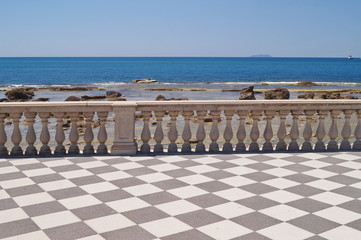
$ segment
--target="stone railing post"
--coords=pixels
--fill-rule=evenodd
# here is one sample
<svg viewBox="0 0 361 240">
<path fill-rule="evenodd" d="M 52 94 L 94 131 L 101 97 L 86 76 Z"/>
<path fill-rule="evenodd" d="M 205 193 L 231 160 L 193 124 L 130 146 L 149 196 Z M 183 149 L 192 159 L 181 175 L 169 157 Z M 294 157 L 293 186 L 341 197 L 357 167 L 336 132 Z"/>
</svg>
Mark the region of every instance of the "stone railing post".
<svg viewBox="0 0 361 240">
<path fill-rule="evenodd" d="M 137 150 L 134 142 L 135 134 L 135 119 L 136 103 L 121 103 L 115 102 L 113 104 L 114 120 L 115 124 L 114 135 L 114 140 L 113 144 L 111 148 L 111 155 L 135 155 Z"/>
<path fill-rule="evenodd" d="M 220 111 L 211 111 L 212 123 L 211 132 L 210 130 L 210 135 L 211 143 L 209 147 L 209 152 L 219 152 L 219 146 L 217 142 L 218 138 L 219 138 L 218 121 L 220 117 Z"/>
<path fill-rule="evenodd" d="M 19 126 L 21 115 L 22 117 L 22 113 L 11 113 L 10 116 L 13 120 L 13 131 L 11 137 L 11 141 L 12 141 L 14 145 L 11 150 L 10 154 L 13 156 L 18 156 L 23 155 L 23 150 L 20 145 L 21 141 L 22 141 L 22 137 Z"/>
<path fill-rule="evenodd" d="M 0 156 L 7 156 L 8 154 L 8 150 L 5 145 L 7 141 L 7 136 L 5 130 L 5 126 L 4 128 L 6 114 L 4 113 L 0 113 Z"/>
<path fill-rule="evenodd" d="M 263 143 L 262 151 L 268 152 L 273 151 L 273 146 L 271 142 L 271 140 L 273 136 L 272 122 L 273 116 L 277 113 L 274 111 L 266 110 L 265 113 L 266 122 L 266 126 L 264 130 L 264 134 L 263 134 L 265 141 L 264 145 Z"/>
<path fill-rule="evenodd" d="M 287 147 L 287 146 L 284 139 L 287 135 L 285 123 L 286 118 L 289 113 L 289 111 L 282 110 L 278 111 L 278 112 L 280 120 L 280 124 L 279 128 L 277 132 L 278 142 L 276 146 L 276 151 L 286 151 Z"/>
<path fill-rule="evenodd" d="M 349 141 L 350 135 L 351 137 L 351 132 L 350 119 L 352 114 L 352 110 L 344 110 L 344 123 L 343 127 L 341 131 L 341 135 L 343 139 L 340 145 L 340 150 L 342 150 L 346 151 L 351 150 L 351 146 Z"/>
<path fill-rule="evenodd" d="M 326 115 L 329 112 L 324 110 L 319 110 L 318 112 L 317 110 L 319 117 L 319 124 L 316 131 L 316 136 L 318 140 L 315 145 L 315 150 L 318 151 L 325 151 L 326 149 L 325 145 L 323 141 L 324 138 L 326 134 L 324 122 Z"/>
<path fill-rule="evenodd" d="M 332 120 L 332 122 L 331 126 L 329 130 L 329 134 L 330 140 L 327 146 L 327 150 L 331 151 L 338 150 L 338 144 L 336 140 L 336 139 L 338 136 L 337 119 L 338 115 L 342 112 L 338 110 L 332 110 L 330 116 Z"/>
<path fill-rule="evenodd" d="M 190 143 L 190 140 L 192 136 L 190 125 L 190 121 L 192 114 L 193 116 L 193 111 L 185 111 L 181 114 L 183 115 L 185 124 L 184 127 L 183 131 L 182 136 L 184 143 L 182 146 L 182 152 L 187 153 L 191 152 L 192 151 Z"/>
<path fill-rule="evenodd" d="M 291 142 L 290 142 L 288 147 L 288 151 L 299 151 L 299 146 L 297 141 L 299 137 L 299 130 L 298 121 L 299 117 L 302 113 L 302 111 L 298 110 L 292 110 L 291 113 L 292 113 L 293 121 L 290 133 Z"/>
<path fill-rule="evenodd" d="M 259 137 L 259 129 L 258 124 L 259 120 L 262 115 L 262 111 L 256 110 L 252 110 L 251 112 L 251 116 L 253 121 L 252 126 L 250 133 L 251 143 L 249 149 L 250 152 L 258 152 L 259 150 L 259 146 L 257 142 L 257 141 Z"/>
<path fill-rule="evenodd" d="M 239 117 L 239 126 L 236 134 L 238 141 L 238 142 L 236 145 L 236 152 L 242 152 L 246 151 L 246 147 L 244 141 L 244 140 L 246 137 L 245 123 L 246 113 L 242 111 L 237 111 L 237 113 Z"/>
<path fill-rule="evenodd" d="M 361 110 L 357 110 L 355 113 L 355 115 L 357 119 L 357 123 L 356 127 L 354 131 L 354 133 L 356 140 L 353 144 L 353 150 L 357 151 L 361 150 Z"/>
<path fill-rule="evenodd" d="M 37 154 L 37 150 L 34 144 L 36 140 L 36 136 L 34 128 L 35 118 L 37 114 L 38 113 L 32 112 L 27 112 L 23 115 L 25 115 L 27 123 L 28 123 L 28 130 L 26 136 L 26 140 L 28 144 L 28 145 L 25 151 L 25 155 L 30 156 L 38 155 Z"/>
<path fill-rule="evenodd" d="M 140 152 L 146 154 L 146 153 L 150 153 L 150 147 L 149 143 L 148 143 L 151 137 L 151 135 L 149 127 L 149 121 L 151 116 L 151 112 L 149 111 L 144 111 L 143 113 L 142 111 L 143 117 L 143 128 L 141 134 L 141 139 L 143 143 L 143 144 L 141 145 Z"/>
</svg>

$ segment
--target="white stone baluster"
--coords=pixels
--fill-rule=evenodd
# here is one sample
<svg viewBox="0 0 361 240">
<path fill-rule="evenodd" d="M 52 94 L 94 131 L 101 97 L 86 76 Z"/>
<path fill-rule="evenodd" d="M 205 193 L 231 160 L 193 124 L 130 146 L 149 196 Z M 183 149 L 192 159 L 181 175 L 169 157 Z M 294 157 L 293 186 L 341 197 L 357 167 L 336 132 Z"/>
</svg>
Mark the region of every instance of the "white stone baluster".
<svg viewBox="0 0 361 240">
<path fill-rule="evenodd" d="M 259 129 L 258 125 L 259 119 L 262 115 L 262 111 L 256 110 L 252 110 L 251 113 L 251 115 L 253 122 L 250 134 L 251 141 L 252 141 L 249 148 L 249 151 L 254 152 L 258 152 L 259 150 L 259 146 L 257 142 L 257 141 L 259 137 Z"/>
<path fill-rule="evenodd" d="M 22 116 L 22 113 L 11 113 L 10 116 L 13 120 L 13 130 L 11 138 L 11 140 L 14 145 L 12 149 L 11 150 L 10 155 L 14 156 L 18 156 L 23 155 L 23 151 L 20 145 L 22 138 L 19 126 L 20 117 Z"/>
<path fill-rule="evenodd" d="M 181 114 L 183 115 L 185 124 L 184 127 L 182 135 L 182 138 L 184 142 L 182 146 L 182 152 L 186 153 L 190 153 L 192 151 L 191 149 L 190 140 L 192 136 L 192 135 L 190 127 L 190 121 L 192 114 L 193 116 L 193 111 L 185 111 Z"/>
<path fill-rule="evenodd" d="M 7 156 L 8 154 L 8 150 L 5 145 L 7 141 L 7 136 L 5 130 L 4 123 L 5 125 L 4 119 L 5 121 L 6 114 L 4 113 L 0 113 L 0 156 Z"/>
<path fill-rule="evenodd" d="M 299 131 L 298 122 L 299 116 L 303 113 L 299 110 L 292 110 L 291 112 L 293 117 L 293 121 L 290 133 L 291 142 L 290 142 L 288 147 L 288 151 L 299 151 L 299 146 L 297 142 L 297 141 L 299 137 Z"/>
<path fill-rule="evenodd" d="M 157 123 L 156 129 L 155 131 L 154 138 L 156 142 L 155 146 L 154 147 L 154 152 L 157 153 L 162 153 L 163 151 L 163 147 L 162 143 L 161 143 L 164 137 L 164 135 L 162 125 L 162 121 L 165 114 L 163 111 L 155 111 L 155 115 Z"/>
<path fill-rule="evenodd" d="M 212 125 L 210 133 L 210 138 L 212 142 L 211 143 L 209 147 L 209 152 L 219 152 L 219 146 L 217 142 L 218 138 L 219 138 L 218 121 L 220 117 L 220 111 L 211 111 L 212 123 Z"/>
<path fill-rule="evenodd" d="M 326 115 L 329 112 L 324 110 L 319 110 L 318 112 L 317 110 L 319 117 L 319 123 L 318 127 L 316 131 L 316 136 L 318 140 L 315 145 L 315 150 L 318 151 L 325 151 L 326 149 L 325 145 L 323 141 L 324 138 L 326 134 L 324 122 Z"/>
<path fill-rule="evenodd" d="M 234 114 L 234 111 L 232 110 L 225 110 L 226 124 L 226 125 L 223 136 L 225 140 L 222 151 L 225 152 L 233 152 L 233 147 L 231 141 L 233 137 L 232 123 L 232 119 Z"/>
<path fill-rule="evenodd" d="M 312 145 L 310 141 L 312 137 L 312 129 L 311 122 L 312 118 L 314 115 L 314 111 L 312 110 L 305 110 L 306 122 L 305 127 L 303 133 L 304 141 L 302 145 L 302 151 L 312 151 Z"/>
<path fill-rule="evenodd" d="M 289 113 L 289 111 L 282 110 L 278 111 L 278 112 L 280 120 L 280 125 L 278 129 L 277 134 L 278 141 L 276 147 L 276 151 L 286 151 L 287 147 L 287 146 L 284 139 L 287 135 L 285 123 L 286 118 Z"/>
<path fill-rule="evenodd" d="M 206 115 L 207 111 L 197 111 L 198 124 L 198 128 L 196 133 L 196 137 L 198 141 L 197 145 L 196 146 L 196 152 L 205 152 L 205 146 L 203 142 L 206 136 L 205 132 L 204 123 L 204 119 Z"/>
<path fill-rule="evenodd" d="M 79 139 L 78 127 L 77 120 L 78 122 L 79 113 L 77 112 L 72 112 L 67 114 L 71 117 L 71 128 L 69 136 L 69 140 L 71 143 L 70 148 L 69 146 L 68 154 L 73 155 L 75 155 L 79 154 L 79 148 L 77 144 L 77 143 Z"/>
<path fill-rule="evenodd" d="M 84 147 L 83 152 L 84 155 L 90 155 L 94 154 L 94 148 L 92 144 L 93 139 L 94 141 L 94 136 L 91 124 L 92 124 L 93 116 L 94 116 L 94 112 L 84 112 L 84 115 L 86 123 L 86 127 L 84 135 L 84 140 L 86 144 Z"/>
<path fill-rule="evenodd" d="M 37 154 L 37 150 L 34 144 L 36 140 L 36 136 L 34 128 L 34 126 L 36 114 L 35 112 L 27 112 L 25 113 L 26 121 L 28 124 L 28 130 L 26 136 L 26 140 L 28 144 L 28 145 L 25 151 L 25 155 L 29 156 L 33 156 Z"/>
<path fill-rule="evenodd" d="M 141 134 L 141 139 L 143 143 L 141 146 L 140 151 L 140 152 L 145 154 L 150 153 L 150 148 L 149 141 L 151 137 L 151 135 L 149 127 L 149 121 L 151 116 L 151 112 L 149 111 L 144 111 L 146 112 L 142 112 L 143 118 L 143 123 L 144 125 Z"/>
<path fill-rule="evenodd" d="M 263 144 L 262 151 L 268 152 L 273 151 L 273 146 L 271 142 L 271 140 L 273 136 L 272 122 L 273 116 L 277 113 L 274 111 L 267 110 L 265 111 L 266 123 L 266 128 L 265 126 L 263 137 L 264 135 L 265 143 Z"/>
<path fill-rule="evenodd" d="M 350 118 L 352 114 L 352 110 L 344 110 L 344 123 L 343 127 L 341 131 L 341 135 L 343 139 L 340 145 L 340 150 L 347 151 L 351 150 L 351 146 L 349 140 L 349 139 L 351 135 Z"/>
<path fill-rule="evenodd" d="M 245 121 L 246 116 L 243 111 L 238 111 L 237 113 L 239 117 L 239 126 L 237 132 L 237 136 L 238 142 L 236 145 L 236 152 L 242 152 L 246 151 L 246 147 L 244 143 L 244 139 L 246 138 Z"/>
<path fill-rule="evenodd" d="M 170 114 L 171 120 L 170 120 L 171 125 L 168 134 L 168 138 L 170 142 L 170 143 L 168 146 L 168 152 L 170 153 L 174 153 L 178 152 L 178 148 L 176 143 L 175 143 L 178 138 L 178 133 L 176 123 L 179 111 L 170 111 L 169 116 Z"/>
<path fill-rule="evenodd" d="M 338 110 L 332 110 L 330 116 L 332 120 L 331 126 L 329 130 L 329 134 L 330 140 L 327 146 L 327 150 L 331 151 L 338 150 L 338 144 L 336 140 L 336 139 L 338 136 L 337 122 L 337 118 L 340 113 L 340 111 Z"/>
<path fill-rule="evenodd" d="M 97 138 L 99 142 L 99 144 L 97 148 L 97 154 L 107 154 L 108 152 L 107 145 L 106 147 L 105 143 L 107 140 L 107 133 L 106 128 L 105 126 L 108 115 L 108 112 L 97 112 L 97 115 L 100 122 L 100 124 Z"/>
<path fill-rule="evenodd" d="M 353 145 L 352 149 L 356 151 L 360 151 L 361 149 L 361 110 L 356 110 L 356 111 L 355 115 L 357 119 L 357 124 L 354 133 L 356 139 Z"/>
<path fill-rule="evenodd" d="M 63 128 L 63 124 L 64 124 L 63 120 L 65 116 L 65 113 L 63 112 L 55 112 L 54 115 L 56 119 L 57 123 L 56 127 L 55 140 L 57 143 L 57 145 L 54 151 L 54 154 L 57 155 L 64 155 L 66 154 L 66 150 L 63 144 L 65 140 L 65 136 Z"/>
<path fill-rule="evenodd" d="M 48 118 L 50 117 L 50 113 L 39 113 L 40 119 L 41 117 L 42 128 L 40 136 L 40 140 L 42 144 L 42 145 L 39 152 L 40 155 L 49 155 L 51 154 L 51 150 L 48 144 L 50 140 L 50 136 L 48 128 L 48 123 L 49 125 Z"/>
</svg>

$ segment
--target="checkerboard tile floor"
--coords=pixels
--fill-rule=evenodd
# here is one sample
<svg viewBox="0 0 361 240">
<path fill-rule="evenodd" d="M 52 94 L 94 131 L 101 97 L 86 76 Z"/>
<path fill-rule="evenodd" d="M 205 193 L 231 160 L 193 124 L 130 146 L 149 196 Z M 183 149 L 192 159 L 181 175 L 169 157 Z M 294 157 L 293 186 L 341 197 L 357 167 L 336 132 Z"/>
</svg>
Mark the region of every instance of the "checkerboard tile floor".
<svg viewBox="0 0 361 240">
<path fill-rule="evenodd" d="M 280 240 L 319 239 L 344 240 L 361 239 L 361 153 L 339 153 L 253 154 L 157 156 L 117 157 L 112 156 L 94 157 L 33 158 L 21 159 L 0 159 L 0 239 L 27 239 L 25 240 L 64 239 L 98 240 L 102 239 L 141 240 L 162 239 L 166 240 L 251 239 L 273 239 Z"/>
</svg>

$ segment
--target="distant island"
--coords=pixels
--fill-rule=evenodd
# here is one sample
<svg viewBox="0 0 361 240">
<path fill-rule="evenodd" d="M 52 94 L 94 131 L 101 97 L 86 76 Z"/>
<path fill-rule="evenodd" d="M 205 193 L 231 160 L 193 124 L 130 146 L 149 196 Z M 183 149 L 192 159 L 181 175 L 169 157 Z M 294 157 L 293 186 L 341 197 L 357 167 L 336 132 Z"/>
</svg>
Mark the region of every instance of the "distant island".
<svg viewBox="0 0 361 240">
<path fill-rule="evenodd" d="M 249 57 L 253 57 L 266 58 L 268 58 L 273 57 L 271 55 L 263 54 L 259 54 L 257 55 L 253 55 Z"/>
</svg>

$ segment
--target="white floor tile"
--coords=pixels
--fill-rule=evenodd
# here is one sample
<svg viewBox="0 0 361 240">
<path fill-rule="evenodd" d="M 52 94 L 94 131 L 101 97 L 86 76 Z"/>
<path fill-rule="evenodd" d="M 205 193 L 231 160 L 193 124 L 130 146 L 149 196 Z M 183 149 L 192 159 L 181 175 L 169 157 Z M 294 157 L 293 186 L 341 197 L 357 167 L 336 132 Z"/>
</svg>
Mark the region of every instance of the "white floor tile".
<svg viewBox="0 0 361 240">
<path fill-rule="evenodd" d="M 302 165 L 308 166 L 314 168 L 321 168 L 332 165 L 332 164 L 316 160 L 312 160 L 308 161 L 299 163 Z"/>
<path fill-rule="evenodd" d="M 332 172 L 320 169 L 315 169 L 308 171 L 302 173 L 304 174 L 315 177 L 320 179 L 325 178 L 326 178 L 337 175 L 337 173 Z"/>
<path fill-rule="evenodd" d="M 196 205 L 185 200 L 177 200 L 179 201 L 175 201 L 157 205 L 154 207 L 156 207 L 166 213 L 173 216 L 181 214 L 195 211 L 201 209 L 200 207 Z"/>
<path fill-rule="evenodd" d="M 154 193 L 163 191 L 163 190 L 151 184 L 140 184 L 142 185 L 138 185 L 130 187 L 123 188 L 124 191 L 126 191 L 134 196 L 140 196 Z"/>
<path fill-rule="evenodd" d="M 13 200 L 21 207 L 37 204 L 47 202 L 53 201 L 55 200 L 51 195 L 46 192 L 42 192 L 33 194 L 18 196 L 19 197 L 14 197 Z"/>
<path fill-rule="evenodd" d="M 272 207 L 260 210 L 259 212 L 260 212 L 271 217 L 278 219 L 282 221 L 288 221 L 308 214 L 308 212 L 286 205 L 277 205 Z"/>
<path fill-rule="evenodd" d="M 178 178 L 178 180 L 182 181 L 186 183 L 194 185 L 194 184 L 198 184 L 208 182 L 213 181 L 213 179 L 202 175 L 194 174 L 196 175 L 192 175 Z"/>
<path fill-rule="evenodd" d="M 149 166 L 149 168 L 159 172 L 160 172 L 168 171 L 177 169 L 181 168 L 177 166 L 169 163 L 164 163 L 166 164 L 160 164 Z"/>
<path fill-rule="evenodd" d="M 122 215 L 120 214 L 113 214 L 115 215 L 110 215 L 103 217 L 93 219 L 85 221 L 85 223 L 98 233 L 108 232 L 111 231 L 128 227 L 135 225 L 135 223 L 130 220 Z"/>
<path fill-rule="evenodd" d="M 173 178 L 165 174 L 157 172 L 158 173 L 154 173 L 138 176 L 138 178 L 146 182 L 151 183 L 162 181 L 170 179 L 172 179 Z"/>
<path fill-rule="evenodd" d="M 217 158 L 211 157 L 207 156 L 209 157 L 196 158 L 198 159 L 193 160 L 193 161 L 203 164 L 209 164 L 214 163 L 221 162 L 223 161 Z"/>
<path fill-rule="evenodd" d="M 242 236 L 252 232 L 251 230 L 228 220 L 223 220 L 225 221 L 218 222 L 200 227 L 198 230 L 211 237 L 214 239 L 221 240 L 225 240 L 234 238 Z"/>
<path fill-rule="evenodd" d="M 256 181 L 252 180 L 251 179 L 240 176 L 232 176 L 234 177 L 224 178 L 219 180 L 219 181 L 227 184 L 234 187 L 238 187 L 251 184 L 256 183 Z"/>
<path fill-rule="evenodd" d="M 58 173 L 65 178 L 69 179 L 83 177 L 85 176 L 89 176 L 94 175 L 92 173 L 84 169 L 79 170 L 70 171 L 62 172 Z"/>
<path fill-rule="evenodd" d="M 212 193 L 214 194 L 230 201 L 236 201 L 241 199 L 248 198 L 256 195 L 254 194 L 249 192 L 238 188 L 230 188 L 232 189 L 228 189 Z"/>
<path fill-rule="evenodd" d="M 7 238 L 3 238 L 2 240 L 50 240 L 50 238 L 42 231 L 34 231 L 36 232 L 25 233 L 27 234 L 22 234 Z"/>
<path fill-rule="evenodd" d="M 106 203 L 106 205 L 107 205 L 116 211 L 120 213 L 133 210 L 144 208 L 150 206 L 148 203 L 138 198 L 134 197 L 130 198 L 128 198 L 114 201 Z"/>
<path fill-rule="evenodd" d="M 106 173 L 98 174 L 98 176 L 107 181 L 119 180 L 120 179 L 129 178 L 133 176 L 123 171 L 113 171 L 115 172 L 110 172 Z"/>
<path fill-rule="evenodd" d="M 314 213 L 313 214 L 324 218 L 341 224 L 346 224 L 350 222 L 354 221 L 361 218 L 361 214 L 356 213 L 345 209 L 334 206 Z"/>
<path fill-rule="evenodd" d="M 79 166 L 82 168 L 87 169 L 95 168 L 98 167 L 107 166 L 107 164 L 101 161 L 91 161 L 89 162 L 85 162 L 77 164 Z"/>
<path fill-rule="evenodd" d="M 100 201 L 96 198 L 90 195 L 83 195 L 85 196 L 81 196 L 63 199 L 59 200 L 60 203 L 68 209 L 73 209 L 90 206 L 102 203 L 101 201 Z"/>
<path fill-rule="evenodd" d="M 157 237 L 164 237 L 170 235 L 171 235 L 185 231 L 192 229 L 190 226 L 172 217 L 168 217 L 170 218 L 166 218 L 150 222 L 144 223 L 139 225 L 147 231 L 156 236 Z"/>
<path fill-rule="evenodd" d="M 128 163 L 123 163 L 112 165 L 114 167 L 120 170 L 129 170 L 143 167 L 144 166 L 135 162 L 126 162 Z"/>
<path fill-rule="evenodd" d="M 337 205 L 340 204 L 353 200 L 353 198 L 342 195 L 336 193 L 330 192 L 322 192 L 322 193 L 315 195 L 311 196 L 310 198 L 321 202 L 333 205 Z"/>
<path fill-rule="evenodd" d="M 296 240 L 300 240 L 308 238 L 312 236 L 313 236 L 313 234 L 309 232 L 295 226 L 288 223 L 282 223 L 266 228 L 262 229 L 258 231 L 257 232 L 271 239 L 284 240 L 291 240 L 289 239 Z"/>
<path fill-rule="evenodd" d="M 251 173 L 257 172 L 257 170 L 243 166 L 237 166 L 239 167 L 228 168 L 223 170 L 231 173 L 232 173 L 236 175 L 243 175 Z"/>
<path fill-rule="evenodd" d="M 236 217 L 247 214 L 251 212 L 254 212 L 254 210 L 236 203 L 232 202 L 230 202 L 222 204 L 207 208 L 207 210 L 216 214 L 220 216 L 228 219 Z"/>
<path fill-rule="evenodd" d="M 68 160 L 56 160 L 54 161 L 49 161 L 43 162 L 43 164 L 49 167 L 54 167 L 63 166 L 75 164 Z"/>
<path fill-rule="evenodd" d="M 184 198 L 182 199 L 188 198 L 205 194 L 209 193 L 208 192 L 204 190 L 194 186 L 187 186 L 183 187 L 177 188 L 169 190 L 168 191 L 168 192 L 180 198 Z"/>
<path fill-rule="evenodd" d="M 118 189 L 118 187 L 108 182 L 100 182 L 98 183 L 90 184 L 81 186 L 82 189 L 91 194 L 108 191 Z"/>
<path fill-rule="evenodd" d="M 345 226 L 341 226 L 336 228 L 335 228 L 323 233 L 319 234 L 320 236 L 329 240 L 337 240 L 356 239 L 361 239 L 361 231 L 358 231 L 352 228 Z"/>
<path fill-rule="evenodd" d="M 31 177 L 46 175 L 55 173 L 55 171 L 49 168 L 39 168 L 41 169 L 36 169 L 24 171 L 23 172 L 26 176 Z"/>
<path fill-rule="evenodd" d="M 298 185 L 300 185 L 300 183 L 286 179 L 282 178 L 277 178 L 273 179 L 261 182 L 264 184 L 268 184 L 266 185 L 272 186 L 276 188 L 283 189 L 291 187 Z"/>
<path fill-rule="evenodd" d="M 279 190 L 277 191 L 271 192 L 264 194 L 260 195 L 262 196 L 272 200 L 276 201 L 280 203 L 285 203 L 297 200 L 303 198 L 302 196 L 289 192 L 283 190 Z"/>
<path fill-rule="evenodd" d="M 297 172 L 282 168 L 274 168 L 272 169 L 271 169 L 263 171 L 265 173 L 270 174 L 274 176 L 281 177 L 292 175 L 297 173 Z"/>
<path fill-rule="evenodd" d="M 76 185 L 70 181 L 66 179 L 62 180 L 54 181 L 49 182 L 41 183 L 40 182 L 39 186 L 46 191 L 50 191 L 63 189 L 68 188 L 75 187 Z"/>
<path fill-rule="evenodd" d="M 79 222 L 80 220 L 79 218 L 69 211 L 61 211 L 63 212 L 59 212 L 33 217 L 32 220 L 42 229 L 46 229 L 59 226 L 66 225 L 72 223 Z"/>
<path fill-rule="evenodd" d="M 11 208 L 13 209 L 9 209 L 0 211 L 0 224 L 4 223 L 18 220 L 25 219 L 29 217 L 21 208 Z"/>
<path fill-rule="evenodd" d="M 15 179 L 11 180 L 3 181 L 0 182 L 0 186 L 5 189 L 9 189 L 19 187 L 27 186 L 35 184 L 31 179 L 27 178 L 18 178 L 20 179 Z"/>
<path fill-rule="evenodd" d="M 19 169 L 14 166 L 8 166 L 6 167 L 1 167 L 0 170 L 0 174 L 4 174 L 8 173 L 19 172 Z"/>
<path fill-rule="evenodd" d="M 327 191 L 328 191 L 339 188 L 344 186 L 344 185 L 337 183 L 322 179 L 321 180 L 317 180 L 312 182 L 306 183 L 306 185 L 310 186 Z"/>
</svg>

